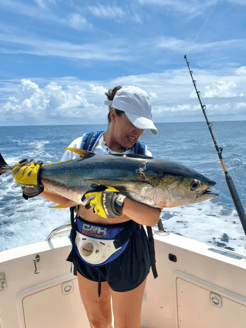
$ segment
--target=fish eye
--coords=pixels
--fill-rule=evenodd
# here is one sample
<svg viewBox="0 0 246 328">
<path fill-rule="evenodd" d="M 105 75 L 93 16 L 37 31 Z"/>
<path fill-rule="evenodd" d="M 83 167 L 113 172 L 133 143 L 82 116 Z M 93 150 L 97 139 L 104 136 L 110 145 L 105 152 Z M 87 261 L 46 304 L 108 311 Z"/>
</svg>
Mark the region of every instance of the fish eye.
<svg viewBox="0 0 246 328">
<path fill-rule="evenodd" d="M 194 191 L 200 188 L 201 185 L 199 181 L 195 179 L 191 182 L 190 189 L 192 191 Z"/>
</svg>

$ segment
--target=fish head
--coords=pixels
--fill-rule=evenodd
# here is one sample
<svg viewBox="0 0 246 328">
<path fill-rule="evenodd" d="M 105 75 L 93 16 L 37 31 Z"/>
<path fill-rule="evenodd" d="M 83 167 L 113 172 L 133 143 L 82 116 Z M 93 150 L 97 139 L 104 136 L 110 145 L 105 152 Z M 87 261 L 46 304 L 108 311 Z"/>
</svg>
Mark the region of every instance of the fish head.
<svg viewBox="0 0 246 328">
<path fill-rule="evenodd" d="M 177 176 L 169 176 L 161 179 L 159 186 L 157 187 L 155 201 L 157 204 L 161 204 L 161 207 L 175 207 L 192 204 L 205 201 L 213 198 L 219 195 L 208 190 L 216 183 L 214 181 L 207 179 L 202 179 L 192 178 Z"/>
<path fill-rule="evenodd" d="M 205 201 L 213 198 L 219 195 L 218 194 L 210 191 L 210 188 L 214 186 L 216 183 L 208 178 L 192 169 L 187 168 L 181 165 L 177 164 L 176 167 L 171 166 L 168 170 L 165 167 L 165 171 L 159 176 L 158 180 L 158 184 L 156 184 L 155 203 L 157 204 L 161 204 L 161 207 L 175 207 L 192 204 Z M 155 184 L 157 180 L 155 176 Z"/>
</svg>

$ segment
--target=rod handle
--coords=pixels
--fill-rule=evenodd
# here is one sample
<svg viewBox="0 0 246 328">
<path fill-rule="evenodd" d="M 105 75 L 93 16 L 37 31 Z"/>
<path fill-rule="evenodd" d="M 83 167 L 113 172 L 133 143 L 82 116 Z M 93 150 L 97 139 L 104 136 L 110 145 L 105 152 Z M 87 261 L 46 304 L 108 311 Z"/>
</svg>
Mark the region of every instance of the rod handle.
<svg viewBox="0 0 246 328">
<path fill-rule="evenodd" d="M 226 181 L 229 189 L 235 206 L 242 224 L 245 233 L 246 235 L 246 215 L 244 209 L 240 200 L 236 189 L 232 179 L 229 174 L 228 172 L 225 172 Z"/>
</svg>

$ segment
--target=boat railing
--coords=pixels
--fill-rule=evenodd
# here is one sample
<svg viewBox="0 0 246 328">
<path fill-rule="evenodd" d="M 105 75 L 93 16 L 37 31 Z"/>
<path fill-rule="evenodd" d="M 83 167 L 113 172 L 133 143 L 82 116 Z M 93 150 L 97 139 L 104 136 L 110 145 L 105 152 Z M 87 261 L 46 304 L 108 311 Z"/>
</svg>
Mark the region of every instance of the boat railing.
<svg viewBox="0 0 246 328">
<path fill-rule="evenodd" d="M 46 241 L 50 242 L 52 238 L 57 237 L 55 236 L 66 234 L 70 232 L 71 230 L 71 224 L 65 224 L 67 225 L 63 225 L 58 227 L 51 231 L 51 232 L 47 238 Z"/>
</svg>

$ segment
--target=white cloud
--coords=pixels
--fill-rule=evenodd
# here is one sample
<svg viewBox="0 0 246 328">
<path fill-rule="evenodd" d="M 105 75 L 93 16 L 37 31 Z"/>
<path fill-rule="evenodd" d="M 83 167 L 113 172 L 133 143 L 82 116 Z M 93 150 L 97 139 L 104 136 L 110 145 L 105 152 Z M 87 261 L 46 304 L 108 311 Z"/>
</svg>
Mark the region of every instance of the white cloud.
<svg viewBox="0 0 246 328">
<path fill-rule="evenodd" d="M 222 119 L 224 115 L 231 115 L 232 120 L 233 118 L 233 116 L 237 114 L 245 114 L 246 103 L 237 103 L 235 104 L 231 102 L 227 102 L 223 103 L 223 105 L 219 103 L 211 105 L 209 112 L 212 115 L 220 115 Z"/>
<path fill-rule="evenodd" d="M 34 2 L 38 4 L 39 7 L 43 8 L 47 8 L 49 4 L 56 4 L 56 0 L 34 0 Z"/>
<path fill-rule="evenodd" d="M 106 95 L 104 94 L 108 91 L 105 87 L 92 84 L 89 85 L 89 86 L 91 90 L 94 94 L 102 95 Z"/>
<path fill-rule="evenodd" d="M 136 12 L 135 12 L 131 15 L 131 19 L 135 22 L 138 23 L 142 23 L 142 19 L 140 15 Z"/>
<path fill-rule="evenodd" d="M 202 1 L 182 0 L 138 0 L 139 3 L 143 5 L 158 6 L 164 7 L 167 9 L 171 9 L 171 10 L 194 16 L 200 15 L 200 14 L 204 13 L 206 9 L 213 6 L 217 1 L 218 0 Z"/>
<path fill-rule="evenodd" d="M 172 106 L 153 106 L 153 115 L 156 119 L 159 118 L 171 118 L 175 117 L 178 122 L 182 117 L 187 119 L 188 118 L 196 118 L 200 120 L 203 119 L 203 116 L 200 104 L 189 103 L 191 104 L 176 104 Z M 245 113 L 246 107 L 246 102 L 237 103 L 229 102 L 223 102 L 217 101 L 206 105 L 207 113 L 208 117 L 213 120 L 214 116 L 220 117 L 220 121 L 227 115 L 231 117 L 231 120 L 233 120 L 234 115 L 244 115 L 244 119 L 246 119 Z"/>
<path fill-rule="evenodd" d="M 104 104 L 106 91 L 118 85 L 136 85 L 147 91 L 150 96 L 153 110 L 153 119 L 157 122 L 166 121 L 203 120 L 202 112 L 197 97 L 192 98 L 188 97 L 193 89 L 187 68 L 174 70 L 168 70 L 162 73 L 154 73 L 142 75 L 135 75 L 120 77 L 110 81 L 83 81 L 70 77 L 50 81 L 39 79 L 22 80 L 15 92 L 12 85 L 2 88 L 4 82 L 0 81 L 0 94 L 9 94 L 8 101 L 4 100 L 0 106 L 1 124 L 15 120 L 16 124 L 31 119 L 40 124 L 45 121 L 65 124 L 69 124 L 73 118 L 77 122 L 94 123 L 96 119 L 98 123 L 106 121 L 107 108 Z M 222 72 L 195 70 L 194 74 L 198 82 L 203 104 L 207 106 L 209 119 L 213 120 L 214 118 L 222 120 L 226 115 L 232 119 L 238 115 L 246 120 L 246 97 L 242 95 L 246 85 L 245 76 L 229 75 L 234 70 L 228 69 L 223 80 L 218 76 Z"/>
<path fill-rule="evenodd" d="M 64 24 L 67 25 L 68 25 L 73 28 L 78 30 L 89 29 L 87 28 L 92 27 L 92 25 L 87 22 L 86 18 L 82 17 L 81 15 L 77 13 L 72 13 L 68 18 L 63 20 Z"/>
<path fill-rule="evenodd" d="M 155 92 L 151 92 L 150 91 L 149 96 L 151 100 L 153 99 L 157 99 L 158 97 L 158 96 Z"/>
<path fill-rule="evenodd" d="M 42 18 L 42 10 L 41 10 L 35 6 L 28 5 L 26 4 L 11 0 L 3 0 L 5 1 L 0 1 L 0 7 L 6 8 L 16 14 L 32 17 L 36 17 L 38 19 Z M 48 16 L 49 18 L 49 14 L 47 13 L 46 13 L 46 17 Z"/>
<path fill-rule="evenodd" d="M 235 82 L 231 81 L 228 82 L 224 81 L 219 81 L 215 83 L 212 83 L 212 86 L 206 86 L 205 88 L 205 92 L 204 96 L 205 98 L 216 97 L 222 97 L 226 98 L 233 97 L 237 97 L 236 88 L 237 86 Z"/>
<path fill-rule="evenodd" d="M 236 4 L 244 6 L 246 5 L 246 0 L 226 0 L 233 3 L 234 4 Z"/>
<path fill-rule="evenodd" d="M 91 14 L 99 18 L 106 19 L 112 19 L 116 21 L 120 21 L 121 22 L 123 18 L 127 18 L 129 21 L 129 19 L 136 23 L 142 23 L 142 19 L 136 9 L 132 8 L 132 10 L 123 10 L 122 8 L 115 5 L 98 5 L 96 6 L 89 6 L 88 9 Z"/>
<path fill-rule="evenodd" d="M 10 120 L 17 121 L 22 120 L 25 116 L 34 118 L 39 119 L 43 117 L 43 113 L 47 107 L 47 101 L 44 96 L 44 92 L 40 90 L 36 83 L 34 83 L 28 80 L 23 79 L 20 84 L 17 92 L 15 96 L 10 97 L 8 102 L 3 106 L 3 116 Z"/>
<path fill-rule="evenodd" d="M 10 10 L 15 14 L 27 16 L 39 21 L 48 21 L 58 25 L 62 25 L 79 30 L 85 29 L 86 28 L 91 29 L 92 25 L 87 22 L 85 17 L 82 17 L 80 14 L 76 13 L 67 14 L 67 17 L 60 17 L 56 15 L 48 8 L 48 4 L 56 4 L 56 0 L 35 0 L 39 7 L 29 5 L 22 3 L 16 2 L 12 0 L 5 0 L 0 2 L 0 8 L 1 6 Z"/>
<path fill-rule="evenodd" d="M 0 41 L 2 41 L 0 47 L 0 52 L 5 53 L 9 53 L 28 54 L 40 56 L 49 56 L 69 58 L 92 60 L 120 61 L 128 61 L 130 55 L 127 54 L 127 45 L 124 41 L 112 39 L 108 40 L 102 40 L 101 42 L 77 44 L 68 42 L 42 38 L 40 38 L 36 35 L 13 27 L 3 26 L 0 25 L 0 31 L 3 30 L 0 34 Z M 77 21 L 77 27 L 83 27 L 84 21 L 79 19 Z M 11 45 L 7 49 L 3 46 L 4 44 Z M 18 45 L 18 50 L 14 49 Z"/>
<path fill-rule="evenodd" d="M 238 75 L 246 75 L 246 66 L 243 66 L 235 70 L 235 73 Z"/>
<path fill-rule="evenodd" d="M 166 48 L 170 50 L 178 51 L 179 52 L 183 52 L 183 49 L 189 45 L 189 42 L 185 41 L 186 40 L 181 40 L 174 37 L 162 37 L 161 39 L 157 41 L 157 46 L 160 48 Z"/>
<path fill-rule="evenodd" d="M 175 104 L 177 105 L 169 106 L 153 106 L 153 114 L 155 114 L 157 118 L 158 117 L 172 116 L 179 115 L 183 116 L 185 115 L 192 116 L 197 115 L 197 112 L 201 110 L 199 106 L 198 105 L 184 104 Z"/>
<path fill-rule="evenodd" d="M 246 102 L 241 102 L 243 103 L 237 103 L 235 107 L 237 108 L 235 109 L 241 110 L 242 109 L 246 109 Z"/>
<path fill-rule="evenodd" d="M 42 89 L 35 83 L 30 80 L 24 79 L 21 82 L 15 95 L 10 97 L 8 102 L 2 107 L 1 112 L 2 119 L 5 121 L 9 120 L 19 122 L 27 119 L 35 119 L 41 124 L 43 120 L 52 119 L 72 119 L 91 118 L 95 117 L 103 119 L 105 116 L 105 108 L 102 104 L 105 97 L 104 92 L 107 90 L 101 85 L 90 84 L 85 88 L 74 85 L 69 85 L 65 88 L 55 82 L 51 82 Z M 100 105 L 96 105 L 96 98 L 100 99 Z M 89 98 L 93 99 L 94 103 L 90 103 Z"/>
<path fill-rule="evenodd" d="M 200 53 L 205 51 L 209 51 L 213 50 L 214 51 L 220 49 L 229 49 L 232 47 L 236 48 L 235 47 L 239 46 L 240 47 L 245 44 L 246 39 L 235 39 L 219 41 L 215 42 L 203 43 L 197 43 L 199 42 L 194 43 L 188 40 L 184 40 L 178 39 L 174 37 L 163 37 L 156 41 L 156 46 L 159 48 L 166 49 L 181 53 L 187 52 L 196 53 Z"/>
<path fill-rule="evenodd" d="M 115 19 L 122 18 L 125 14 L 125 13 L 120 7 L 114 6 L 109 6 L 100 5 L 96 6 L 92 6 L 88 7 L 89 11 L 95 16 L 99 18 L 108 19 Z"/>
</svg>

